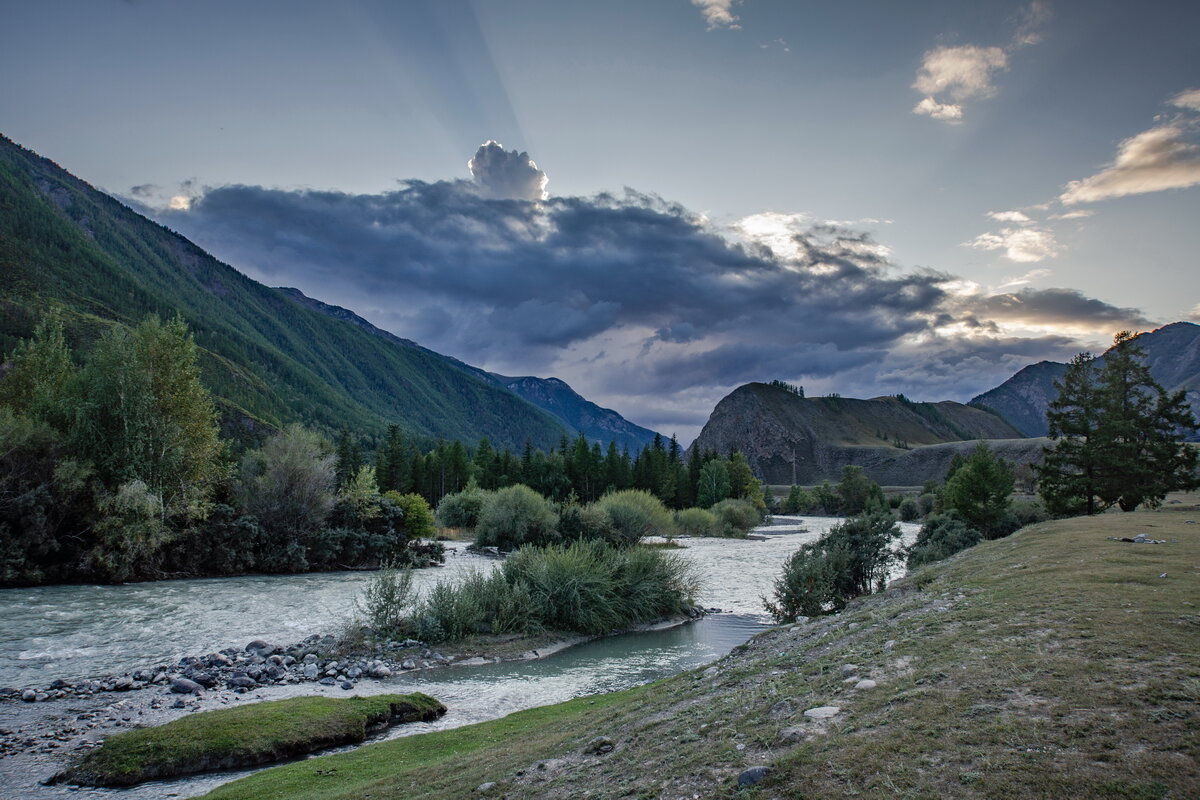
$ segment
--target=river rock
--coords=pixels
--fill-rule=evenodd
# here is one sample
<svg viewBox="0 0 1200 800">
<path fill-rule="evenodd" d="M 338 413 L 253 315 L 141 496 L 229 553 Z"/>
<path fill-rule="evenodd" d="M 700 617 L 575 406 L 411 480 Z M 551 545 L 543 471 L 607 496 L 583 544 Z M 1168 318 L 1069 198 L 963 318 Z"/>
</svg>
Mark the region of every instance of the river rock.
<svg viewBox="0 0 1200 800">
<path fill-rule="evenodd" d="M 170 691 L 180 694 L 199 694 L 203 687 L 198 683 L 185 677 L 178 677 L 171 680 Z"/>
<path fill-rule="evenodd" d="M 26 702 L 35 702 L 37 697 L 36 691 L 32 689 L 25 689 L 21 694 L 21 699 Z"/>
<path fill-rule="evenodd" d="M 303 675 L 306 680 L 317 680 L 319 673 L 318 665 L 315 662 L 305 663 Z"/>
<path fill-rule="evenodd" d="M 260 657 L 265 658 L 275 653 L 279 648 L 262 640 L 254 640 L 248 644 L 245 648 L 246 653 Z"/>
<path fill-rule="evenodd" d="M 828 719 L 833 717 L 840 713 L 840 708 L 832 706 L 822 706 L 808 709 L 804 712 L 804 716 L 818 720 Z"/>
<path fill-rule="evenodd" d="M 211 653 L 206 658 L 209 665 L 215 667 L 229 666 L 233 663 L 228 656 L 222 653 Z"/>
<path fill-rule="evenodd" d="M 239 675 L 235 675 L 227 680 L 227 685 L 233 688 L 240 688 L 247 689 L 256 687 L 259 683 L 244 673 Z"/>
<path fill-rule="evenodd" d="M 737 783 L 739 787 L 745 787 L 757 785 L 766 777 L 769 772 L 769 767 L 763 766 L 755 766 L 745 770 L 738 776 Z"/>
<path fill-rule="evenodd" d="M 392 674 L 392 670 L 384 664 L 379 664 L 370 669 L 369 674 L 372 678 L 377 678 L 377 679 L 390 677 Z"/>
<path fill-rule="evenodd" d="M 319 682 L 320 684 L 330 686 L 336 685 L 336 680 L 332 677 L 323 677 Z"/>
<path fill-rule="evenodd" d="M 411 659 L 407 659 L 402 662 L 401 667 L 406 670 L 411 670 L 416 668 L 416 663 Z"/>
<path fill-rule="evenodd" d="M 133 688 L 134 681 L 129 676 L 122 676 L 114 681 L 113 686 L 113 691 L 128 691 Z"/>
<path fill-rule="evenodd" d="M 202 670 L 190 671 L 187 677 L 204 687 L 211 688 L 217 685 L 218 681 L 216 677 L 210 672 Z"/>
<path fill-rule="evenodd" d="M 354 688 L 354 684 L 348 680 L 343 680 L 340 685 L 340 688 L 344 690 L 351 690 Z"/>
<path fill-rule="evenodd" d="M 304 656 L 303 661 L 304 665 L 312 664 L 316 664 L 319 660 L 317 655 L 313 653 L 309 653 Z"/>
</svg>

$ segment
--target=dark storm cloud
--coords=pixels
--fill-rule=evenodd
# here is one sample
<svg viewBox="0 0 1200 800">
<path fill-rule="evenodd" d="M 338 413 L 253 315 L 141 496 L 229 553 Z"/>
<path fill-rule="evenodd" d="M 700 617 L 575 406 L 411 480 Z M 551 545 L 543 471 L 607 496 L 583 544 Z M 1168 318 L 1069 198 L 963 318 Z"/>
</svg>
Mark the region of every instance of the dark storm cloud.
<svg viewBox="0 0 1200 800">
<path fill-rule="evenodd" d="M 1154 325 L 1136 309 L 1116 307 L 1097 299 L 1087 297 L 1078 290 L 1059 288 L 1039 289 L 1025 288 L 1018 292 L 992 295 L 972 302 L 975 312 L 984 318 L 1021 322 L 1028 324 L 1073 325 L 1082 323 L 1107 329 L 1117 327 L 1146 328 Z"/>
<path fill-rule="evenodd" d="M 310 295 L 353 308 L 385 328 L 471 362 L 541 374 L 562 370 L 568 379 L 586 376 L 594 391 L 629 397 L 730 387 L 750 380 L 843 378 L 869 386 L 949 385 L 971 369 L 991 377 L 990 358 L 1005 366 L 1040 355 L 1038 339 L 992 349 L 998 319 L 1055 323 L 1083 319 L 1094 325 L 1122 324 L 1138 316 L 1068 290 L 1030 290 L 994 297 L 948 295 L 944 287 L 954 277 L 928 269 L 902 274 L 867 235 L 834 226 L 816 226 L 794 235 L 786 258 L 754 240 L 734 241 L 680 205 L 637 192 L 533 201 L 484 197 L 474 181 L 409 182 L 392 192 L 367 195 L 230 186 L 206 190 L 184 211 L 161 211 L 157 217 L 231 263 L 270 283 L 296 285 Z M 935 330 L 953 323 L 979 334 L 961 342 L 939 338 Z M 905 349 L 914 336 L 927 344 Z"/>
</svg>

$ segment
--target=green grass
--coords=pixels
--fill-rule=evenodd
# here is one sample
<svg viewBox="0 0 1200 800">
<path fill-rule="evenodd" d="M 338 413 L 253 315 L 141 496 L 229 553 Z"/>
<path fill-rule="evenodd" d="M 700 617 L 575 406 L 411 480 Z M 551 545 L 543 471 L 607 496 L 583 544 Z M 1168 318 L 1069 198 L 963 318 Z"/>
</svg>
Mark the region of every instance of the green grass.
<svg viewBox="0 0 1200 800">
<path fill-rule="evenodd" d="M 151 780 L 214 770 L 250 766 L 299 756 L 327 747 L 363 741 L 371 730 L 392 723 L 434 719 L 446 711 L 437 700 L 419 693 L 340 698 L 313 696 L 258 703 L 189 715 L 160 726 L 124 732 L 108 738 L 79 764 L 59 776 L 64 782 L 101 786 L 127 786 Z"/>
<path fill-rule="evenodd" d="M 922 570 L 889 593 L 855 602 L 841 615 L 769 630 L 718 662 L 715 674 L 699 670 L 626 692 L 536 709 L 467 728 L 409 737 L 267 771 L 220 788 L 211 798 L 470 798 L 482 782 L 497 782 L 494 796 L 564 798 L 1019 798 L 1179 798 L 1200 796 L 1200 530 L 1189 511 L 1140 513 L 1042 523 L 1004 539 L 984 543 Z M 758 789 L 737 793 L 736 777 L 746 766 L 768 764 L 773 770 Z M 1144 531 L 1171 544 L 1154 546 L 1108 542 L 1108 538 Z M 837 705 L 843 711 L 825 724 L 807 720 L 802 711 L 817 705 Z M 616 749 L 603 757 L 584 753 L 584 744 L 598 734 L 612 738 Z M 858 691 L 840 673 L 847 662 L 879 685 Z"/>
</svg>

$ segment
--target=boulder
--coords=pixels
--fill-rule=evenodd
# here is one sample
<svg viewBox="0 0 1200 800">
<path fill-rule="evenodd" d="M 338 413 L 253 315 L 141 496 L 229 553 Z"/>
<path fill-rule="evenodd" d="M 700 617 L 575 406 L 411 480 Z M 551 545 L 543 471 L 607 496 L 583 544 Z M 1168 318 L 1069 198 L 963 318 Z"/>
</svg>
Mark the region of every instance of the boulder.
<svg viewBox="0 0 1200 800">
<path fill-rule="evenodd" d="M 739 787 L 745 787 L 757 785 L 766 777 L 769 772 L 769 767 L 763 766 L 754 766 L 745 770 L 738 775 L 737 783 Z"/>
<path fill-rule="evenodd" d="M 812 719 L 821 720 L 828 719 L 833 717 L 840 713 L 840 708 L 832 706 L 822 706 L 808 709 L 804 712 L 804 716 L 808 717 Z"/>
<path fill-rule="evenodd" d="M 180 694 L 199 694 L 203 688 L 200 684 L 195 681 L 182 677 L 178 677 L 171 680 L 171 684 L 170 688 L 172 692 Z"/>
<path fill-rule="evenodd" d="M 590 754 L 601 755 L 611 752 L 615 746 L 612 740 L 606 736 L 598 736 L 588 741 L 584 748 L 584 752 Z"/>
</svg>

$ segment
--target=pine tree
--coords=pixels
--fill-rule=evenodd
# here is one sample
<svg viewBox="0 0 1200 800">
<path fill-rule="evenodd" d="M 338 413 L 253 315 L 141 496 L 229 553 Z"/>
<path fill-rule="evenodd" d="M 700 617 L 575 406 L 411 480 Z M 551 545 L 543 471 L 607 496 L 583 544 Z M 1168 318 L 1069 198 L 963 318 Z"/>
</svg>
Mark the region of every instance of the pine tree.
<svg viewBox="0 0 1200 800">
<path fill-rule="evenodd" d="M 1196 451 L 1180 441 L 1198 426 L 1181 391 L 1170 394 L 1154 381 L 1144 363 L 1144 355 L 1129 332 L 1118 333 L 1101 369 L 1086 352 L 1073 359 L 1061 381 L 1055 384 L 1059 394 L 1047 409 L 1048 433 L 1055 446 L 1044 448 L 1044 463 L 1038 467 L 1039 491 L 1051 512 L 1059 514 L 1093 514 L 1116 505 L 1129 512 L 1141 504 L 1157 507 L 1170 490 L 1196 488 Z"/>
</svg>

